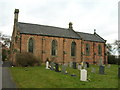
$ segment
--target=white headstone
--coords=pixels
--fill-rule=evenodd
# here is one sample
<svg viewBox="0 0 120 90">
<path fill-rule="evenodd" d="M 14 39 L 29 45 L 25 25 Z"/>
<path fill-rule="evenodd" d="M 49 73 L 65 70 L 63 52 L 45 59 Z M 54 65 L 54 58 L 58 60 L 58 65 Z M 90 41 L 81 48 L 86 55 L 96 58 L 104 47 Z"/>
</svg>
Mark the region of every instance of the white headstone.
<svg viewBox="0 0 120 90">
<path fill-rule="evenodd" d="M 50 69 L 49 68 L 48 65 L 49 67 L 49 62 L 47 60 L 46 65 L 46 69 Z"/>
<path fill-rule="evenodd" d="M 80 80 L 83 81 L 87 81 L 87 70 L 83 69 L 81 69 L 80 75 L 81 73 L 80 78 Z"/>
</svg>

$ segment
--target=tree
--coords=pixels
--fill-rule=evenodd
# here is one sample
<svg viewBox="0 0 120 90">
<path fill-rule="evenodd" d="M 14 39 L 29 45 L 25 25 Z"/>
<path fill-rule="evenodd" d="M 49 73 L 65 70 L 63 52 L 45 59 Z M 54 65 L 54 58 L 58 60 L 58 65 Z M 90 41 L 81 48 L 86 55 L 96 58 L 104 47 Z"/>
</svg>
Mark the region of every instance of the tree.
<svg viewBox="0 0 120 90">
<path fill-rule="evenodd" d="M 10 47 L 10 39 L 11 37 L 7 35 L 0 33 L 0 42 L 5 46 Z"/>
<path fill-rule="evenodd" d="M 7 59 L 8 59 L 8 55 L 10 54 L 9 46 L 10 48 L 10 36 L 2 34 L 1 32 L 0 35 L 0 41 L 2 49 L 1 47 L 2 57 L 2 59 L 3 61 Z"/>
<path fill-rule="evenodd" d="M 110 64 L 118 64 L 119 63 L 120 65 L 120 59 L 119 61 L 120 57 L 120 40 L 116 40 L 114 43 L 108 44 L 107 43 L 107 48 L 108 62 Z M 116 58 L 115 52 L 116 53 L 118 53 L 118 57 Z"/>
</svg>

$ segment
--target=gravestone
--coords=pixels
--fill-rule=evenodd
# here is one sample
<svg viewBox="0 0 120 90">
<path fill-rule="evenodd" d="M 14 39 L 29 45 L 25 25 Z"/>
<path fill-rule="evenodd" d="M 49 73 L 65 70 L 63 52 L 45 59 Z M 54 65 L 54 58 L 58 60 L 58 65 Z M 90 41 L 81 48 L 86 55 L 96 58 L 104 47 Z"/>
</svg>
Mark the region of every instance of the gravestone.
<svg viewBox="0 0 120 90">
<path fill-rule="evenodd" d="M 52 62 L 50 63 L 51 69 L 52 70 L 54 70 L 54 65 L 55 67 L 54 62 Z"/>
<path fill-rule="evenodd" d="M 64 75 L 66 72 L 66 67 L 64 63 L 62 66 L 62 69 L 61 71 Z"/>
<path fill-rule="evenodd" d="M 55 63 L 55 71 L 58 72 L 59 72 L 59 64 L 57 63 Z"/>
<path fill-rule="evenodd" d="M 101 66 L 103 65 L 103 62 L 102 57 L 100 57 L 98 65 Z"/>
<path fill-rule="evenodd" d="M 84 69 L 87 69 L 87 65 L 88 64 L 84 63 Z"/>
<path fill-rule="evenodd" d="M 68 67 L 68 63 L 63 64 L 67 67 Z"/>
<path fill-rule="evenodd" d="M 49 69 L 49 63 L 50 62 L 46 61 L 46 69 Z"/>
<path fill-rule="evenodd" d="M 108 63 L 107 68 L 110 68 L 112 66 L 109 64 Z"/>
<path fill-rule="evenodd" d="M 73 62 L 73 69 L 76 69 L 76 62 Z"/>
<path fill-rule="evenodd" d="M 89 66 L 90 66 L 88 62 L 86 62 L 87 68 L 89 68 Z"/>
<path fill-rule="evenodd" d="M 91 72 L 94 73 L 96 72 L 95 68 L 92 67 Z"/>
<path fill-rule="evenodd" d="M 70 61 L 69 65 L 72 69 L 73 63 L 74 62 L 71 62 Z"/>
<path fill-rule="evenodd" d="M 81 70 L 82 69 L 82 65 L 80 64 L 78 64 L 78 70 Z"/>
<path fill-rule="evenodd" d="M 99 74 L 104 74 L 105 68 L 104 66 L 99 66 Z"/>
<path fill-rule="evenodd" d="M 80 80 L 83 81 L 87 81 L 87 70 L 83 69 L 81 69 L 80 76 Z"/>
</svg>

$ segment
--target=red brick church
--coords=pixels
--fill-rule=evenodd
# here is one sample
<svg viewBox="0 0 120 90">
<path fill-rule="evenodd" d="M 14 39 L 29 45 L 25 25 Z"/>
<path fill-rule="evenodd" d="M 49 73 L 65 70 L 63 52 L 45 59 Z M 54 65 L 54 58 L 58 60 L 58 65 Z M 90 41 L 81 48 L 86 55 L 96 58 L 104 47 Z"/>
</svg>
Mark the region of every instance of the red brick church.
<svg viewBox="0 0 120 90">
<path fill-rule="evenodd" d="M 12 36 L 11 41 L 11 48 L 12 54 L 11 52 L 12 58 L 11 57 L 12 62 L 15 62 L 15 57 L 16 53 L 21 52 L 19 53 L 26 52 L 30 52 L 32 53 L 41 60 L 43 61 L 41 62 L 45 62 L 47 58 L 51 61 L 54 60 L 54 62 L 61 63 L 67 63 L 73 61 L 79 63 L 83 61 L 84 61 L 88 62 L 92 64 L 94 63 L 98 63 L 100 58 L 102 58 L 104 64 L 108 63 L 107 62 L 106 47 L 106 40 L 105 40 L 97 34 L 95 30 L 94 29 L 94 34 L 79 32 L 74 31 L 74 29 L 71 22 L 68 27 L 69 28 L 63 28 L 51 26 L 36 24 L 28 23 L 18 22 L 18 19 L 19 9 L 15 9 L 14 16 L 14 23 Z"/>
</svg>

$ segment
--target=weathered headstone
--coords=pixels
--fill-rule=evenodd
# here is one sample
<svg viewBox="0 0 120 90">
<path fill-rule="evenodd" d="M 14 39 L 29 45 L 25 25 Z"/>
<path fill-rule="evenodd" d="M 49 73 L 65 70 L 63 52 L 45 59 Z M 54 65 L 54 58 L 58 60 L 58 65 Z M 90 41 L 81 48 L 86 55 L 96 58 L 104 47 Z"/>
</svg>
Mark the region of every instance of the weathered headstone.
<svg viewBox="0 0 120 90">
<path fill-rule="evenodd" d="M 84 69 L 87 69 L 87 65 L 88 64 L 84 63 Z"/>
<path fill-rule="evenodd" d="M 55 71 L 58 72 L 59 72 L 59 64 L 57 63 L 55 63 Z"/>
<path fill-rule="evenodd" d="M 80 76 L 80 80 L 83 81 L 87 81 L 87 70 L 83 69 L 81 69 Z"/>
<path fill-rule="evenodd" d="M 88 62 L 86 62 L 87 68 L 89 68 L 89 66 L 90 66 Z"/>
<path fill-rule="evenodd" d="M 94 73 L 96 72 L 95 68 L 92 67 L 91 72 Z"/>
<path fill-rule="evenodd" d="M 61 72 L 64 74 L 66 73 L 66 67 L 64 63 L 62 66 Z"/>
<path fill-rule="evenodd" d="M 81 70 L 82 69 L 82 65 L 80 64 L 78 64 L 78 70 Z"/>
<path fill-rule="evenodd" d="M 63 64 L 67 67 L 68 67 L 68 63 Z"/>
<path fill-rule="evenodd" d="M 74 62 L 71 62 L 70 61 L 69 65 L 72 69 L 73 63 Z"/>
<path fill-rule="evenodd" d="M 52 70 L 54 70 L 54 65 L 55 67 L 54 62 L 52 62 L 50 63 L 51 69 Z"/>
<path fill-rule="evenodd" d="M 99 74 L 104 74 L 105 68 L 104 66 L 99 66 Z"/>
<path fill-rule="evenodd" d="M 46 61 L 46 69 L 49 69 L 49 63 L 50 62 Z"/>
<path fill-rule="evenodd" d="M 98 65 L 101 66 L 103 65 L 103 62 L 102 57 L 100 57 Z"/>
<path fill-rule="evenodd" d="M 109 64 L 108 63 L 107 68 L 110 68 L 112 66 Z"/>
<path fill-rule="evenodd" d="M 76 62 L 73 62 L 73 69 L 76 69 Z"/>
</svg>

